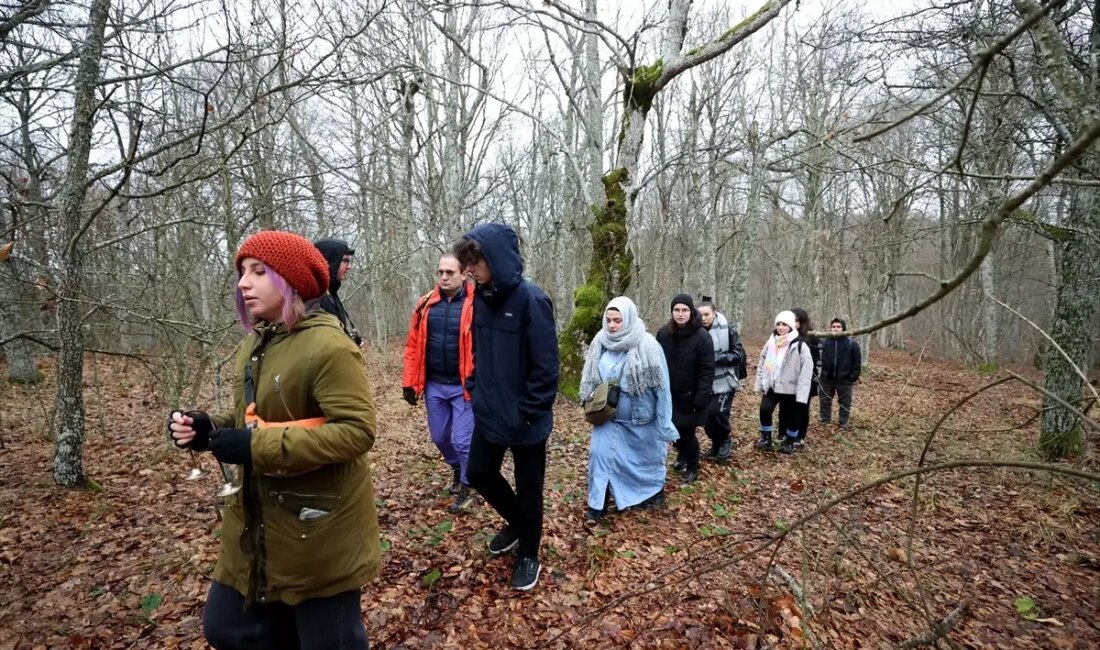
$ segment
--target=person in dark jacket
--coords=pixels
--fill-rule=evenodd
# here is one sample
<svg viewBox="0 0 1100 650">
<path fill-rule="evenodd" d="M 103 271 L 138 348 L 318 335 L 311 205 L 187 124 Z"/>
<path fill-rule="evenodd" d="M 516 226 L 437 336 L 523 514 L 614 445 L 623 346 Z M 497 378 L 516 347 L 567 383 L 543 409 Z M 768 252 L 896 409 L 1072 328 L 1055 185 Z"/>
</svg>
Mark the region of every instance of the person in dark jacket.
<svg viewBox="0 0 1100 650">
<path fill-rule="evenodd" d="M 680 293 L 671 300 L 671 320 L 659 330 L 656 337 L 665 354 L 669 371 L 673 411 L 673 423 L 681 437 L 674 444 L 679 454 L 672 468 L 683 472 L 682 479 L 686 485 L 698 480 L 700 454 L 699 445 L 695 432 L 696 427 L 705 425 L 712 391 L 715 371 L 715 355 L 711 336 L 702 326 L 701 316 L 694 306 L 692 297 Z"/>
<path fill-rule="evenodd" d="M 547 441 L 553 425 L 552 409 L 558 389 L 560 368 L 553 303 L 540 288 L 524 280 L 517 233 L 508 226 L 490 223 L 472 228 L 453 249 L 463 269 L 476 280 L 473 335 L 474 372 L 466 382 L 470 391 L 475 421 L 467 465 L 467 478 L 471 486 L 504 518 L 506 525 L 489 542 L 490 553 L 500 555 L 516 549 L 511 586 L 522 591 L 536 586 L 541 570 L 538 554 L 542 535 L 544 487 Z M 505 452 L 512 451 L 515 487 L 514 491 L 500 471 Z"/>
<path fill-rule="evenodd" d="M 738 368 L 743 368 L 746 361 L 744 349 L 740 342 L 739 333 L 728 322 L 724 314 L 718 311 L 712 298 L 704 296 L 698 308 L 703 326 L 710 334 L 715 353 L 715 375 L 704 430 L 712 445 L 704 458 L 708 460 L 723 461 L 732 457 L 733 441 L 731 437 L 730 412 L 735 394 L 742 388 L 738 375 Z"/>
<path fill-rule="evenodd" d="M 794 444 L 796 450 L 800 450 L 804 447 L 810 421 L 811 403 L 813 397 L 819 394 L 819 380 L 821 368 L 821 360 L 822 344 L 821 339 L 809 334 L 813 329 L 812 321 L 804 308 L 796 307 L 790 310 L 795 315 L 798 334 L 802 345 L 808 346 L 813 363 L 813 370 L 809 396 L 805 404 L 797 403 L 796 425 L 798 429 L 798 434 Z"/>
<path fill-rule="evenodd" d="M 465 512 L 472 501 L 465 472 L 474 422 L 469 392 L 463 386 L 473 370 L 473 349 L 472 336 L 474 289 L 473 284 L 464 280 L 457 258 L 448 253 L 439 258 L 436 274 L 438 279 L 436 287 L 418 300 L 412 314 L 405 346 L 402 385 L 403 399 L 414 407 L 419 397 L 423 396 L 431 439 L 452 469 L 451 493 L 456 498 L 449 510 L 456 515 Z"/>
<path fill-rule="evenodd" d="M 859 344 L 849 337 L 825 339 L 823 347 L 820 383 L 820 420 L 822 424 L 830 424 L 832 415 L 832 400 L 834 395 L 838 398 L 839 404 L 838 426 L 842 429 L 848 428 L 854 383 L 859 380 L 862 360 Z M 830 330 L 835 333 L 847 331 L 846 321 L 836 318 L 831 321 Z"/>
<path fill-rule="evenodd" d="M 362 348 L 363 343 L 362 339 L 343 304 L 338 294 L 339 289 L 351 266 L 351 259 L 355 252 L 344 239 L 325 238 L 314 241 L 314 246 L 321 252 L 329 266 L 329 290 L 319 301 L 320 307 L 337 318 L 344 330 L 353 341 Z"/>
</svg>

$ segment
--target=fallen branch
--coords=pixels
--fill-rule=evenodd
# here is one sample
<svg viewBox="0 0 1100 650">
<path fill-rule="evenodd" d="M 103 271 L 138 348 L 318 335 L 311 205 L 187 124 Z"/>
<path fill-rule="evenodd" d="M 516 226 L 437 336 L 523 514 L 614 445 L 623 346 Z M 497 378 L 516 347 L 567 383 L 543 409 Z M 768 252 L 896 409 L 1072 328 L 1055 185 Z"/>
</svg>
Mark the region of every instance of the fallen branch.
<svg viewBox="0 0 1100 650">
<path fill-rule="evenodd" d="M 968 613 L 969 603 L 964 601 L 929 631 L 917 637 L 912 637 L 901 644 L 897 646 L 897 650 L 908 650 L 914 648 L 933 645 L 949 633 L 954 626 Z"/>
</svg>

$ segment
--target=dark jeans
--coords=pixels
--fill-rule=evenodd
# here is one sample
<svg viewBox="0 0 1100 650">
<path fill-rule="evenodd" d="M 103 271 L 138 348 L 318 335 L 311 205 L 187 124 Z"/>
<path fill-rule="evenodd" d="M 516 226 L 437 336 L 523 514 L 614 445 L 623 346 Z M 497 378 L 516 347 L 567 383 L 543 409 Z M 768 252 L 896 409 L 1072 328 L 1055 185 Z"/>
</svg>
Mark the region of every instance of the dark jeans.
<svg viewBox="0 0 1100 650">
<path fill-rule="evenodd" d="M 853 384 L 849 382 L 834 382 L 823 379 L 820 382 L 820 418 L 823 423 L 831 420 L 833 395 L 835 394 L 839 402 L 839 412 L 838 421 L 841 426 L 847 425 L 850 414 L 853 391 Z"/>
<path fill-rule="evenodd" d="M 369 648 L 367 634 L 362 620 L 359 589 L 328 597 L 307 600 L 294 606 L 283 603 L 253 603 L 246 610 L 244 597 L 233 588 L 214 582 L 209 591 L 203 614 L 203 627 L 206 641 L 217 650 L 363 650 Z"/>
<path fill-rule="evenodd" d="M 708 404 L 707 418 L 704 429 L 714 448 L 716 449 L 730 438 L 731 429 L 730 420 L 730 414 L 734 393 L 713 393 Z"/>
<path fill-rule="evenodd" d="M 471 485 L 505 520 L 509 528 L 519 536 L 517 554 L 537 557 L 541 540 L 543 519 L 543 496 L 546 461 L 546 440 L 534 445 L 499 445 L 488 441 L 475 423 L 467 465 L 467 477 Z M 513 453 L 515 491 L 500 472 L 505 454 L 508 449 Z"/>
<path fill-rule="evenodd" d="M 800 408 L 806 408 L 798 404 L 794 394 L 778 394 L 771 390 L 762 396 L 759 413 L 760 427 L 773 426 L 773 414 L 778 406 L 779 410 L 778 427 L 775 432 L 776 438 L 784 438 L 787 431 L 798 432 L 799 412 Z"/>
<path fill-rule="evenodd" d="M 695 432 L 696 426 L 684 427 L 676 426 L 679 435 L 679 439 L 673 442 L 673 446 L 677 449 L 679 456 L 686 464 L 687 468 L 691 469 L 698 470 L 700 459 L 700 446 Z"/>
</svg>

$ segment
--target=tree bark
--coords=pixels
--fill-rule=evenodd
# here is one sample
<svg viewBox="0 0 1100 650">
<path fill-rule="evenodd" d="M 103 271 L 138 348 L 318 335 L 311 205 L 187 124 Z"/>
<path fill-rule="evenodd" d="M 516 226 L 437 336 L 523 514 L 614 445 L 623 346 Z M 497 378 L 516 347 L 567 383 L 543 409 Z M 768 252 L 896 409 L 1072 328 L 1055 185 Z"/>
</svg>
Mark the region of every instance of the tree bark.
<svg viewBox="0 0 1100 650">
<path fill-rule="evenodd" d="M 83 357 L 85 338 L 80 302 L 83 262 L 81 239 L 86 228 L 83 206 L 86 190 L 92 136 L 97 104 L 95 92 L 100 76 L 100 62 L 103 54 L 105 26 L 112 0 L 92 0 L 87 34 L 80 56 L 74 87 L 73 121 L 69 139 L 68 168 L 58 196 L 57 207 L 60 219 L 63 248 L 60 264 L 57 318 L 61 351 L 58 364 L 53 436 L 55 443 L 53 475 L 57 484 L 66 487 L 79 487 L 86 482 L 82 462 L 82 455 L 85 430 L 85 410 L 83 396 Z"/>
</svg>

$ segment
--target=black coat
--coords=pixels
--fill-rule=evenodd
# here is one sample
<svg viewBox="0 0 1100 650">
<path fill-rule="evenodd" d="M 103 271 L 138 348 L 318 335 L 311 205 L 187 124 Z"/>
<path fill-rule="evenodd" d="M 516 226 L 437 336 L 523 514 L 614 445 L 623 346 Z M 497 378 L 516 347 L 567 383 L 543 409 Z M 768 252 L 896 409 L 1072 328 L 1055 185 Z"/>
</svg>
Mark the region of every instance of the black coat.
<svg viewBox="0 0 1100 650">
<path fill-rule="evenodd" d="M 861 351 L 857 342 L 850 338 L 824 340 L 822 355 L 822 363 L 821 376 L 825 381 L 837 383 L 854 383 L 859 379 L 861 371 Z"/>
<path fill-rule="evenodd" d="M 475 291 L 473 334 L 474 371 L 467 382 L 479 435 L 496 445 L 537 445 L 549 437 L 553 423 L 553 407 L 558 389 L 560 368 L 555 319 L 552 302 L 539 287 L 523 279 L 523 261 L 519 252 L 518 236 L 512 228 L 489 222 L 475 227 L 464 236 L 478 243 L 492 275 L 490 286 L 478 284 Z"/>
<path fill-rule="evenodd" d="M 715 357 L 713 345 L 709 332 L 702 327 L 698 312 L 693 310 L 693 316 L 688 325 L 673 331 L 668 323 L 658 331 L 656 338 L 664 351 L 668 365 L 673 409 L 673 424 L 679 428 L 703 426 L 706 420 L 708 404 L 711 396 L 715 367 Z"/>
</svg>

